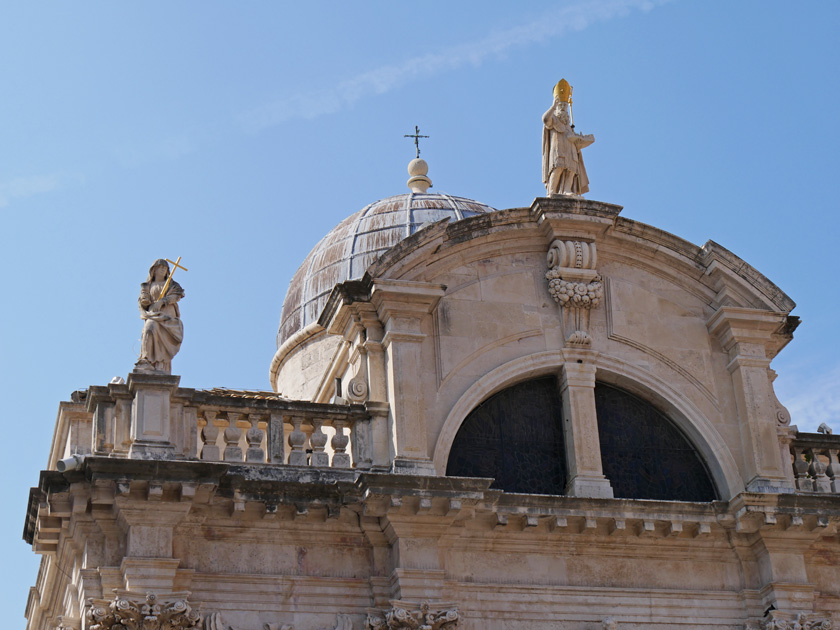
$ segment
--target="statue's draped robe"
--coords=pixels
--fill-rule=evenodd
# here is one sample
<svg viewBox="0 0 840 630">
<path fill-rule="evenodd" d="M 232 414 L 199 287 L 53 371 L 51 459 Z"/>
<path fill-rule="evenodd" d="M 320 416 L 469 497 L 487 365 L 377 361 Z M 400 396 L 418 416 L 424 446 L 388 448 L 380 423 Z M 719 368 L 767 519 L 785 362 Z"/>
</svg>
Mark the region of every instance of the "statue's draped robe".
<svg viewBox="0 0 840 630">
<path fill-rule="evenodd" d="M 144 324 L 141 340 L 141 350 L 140 361 L 145 360 L 152 364 L 156 370 L 171 372 L 171 361 L 179 349 L 183 339 L 183 325 L 180 319 L 180 313 L 177 301 L 167 304 L 157 313 L 148 309 L 159 298 L 165 283 L 161 282 L 141 283 L 139 303 L 141 314 Z M 184 292 L 181 286 L 175 281 L 171 281 L 166 296 L 179 299 L 184 297 Z"/>
<path fill-rule="evenodd" d="M 543 153 L 543 166 L 542 170 L 543 182 L 547 184 L 553 169 L 569 170 L 570 174 L 578 176 L 579 188 L 575 193 L 582 194 L 589 191 L 589 182 L 583 161 L 580 148 L 575 141 L 578 137 L 570 128 L 559 121 L 552 108 L 542 116 L 544 124 L 542 145 Z"/>
</svg>

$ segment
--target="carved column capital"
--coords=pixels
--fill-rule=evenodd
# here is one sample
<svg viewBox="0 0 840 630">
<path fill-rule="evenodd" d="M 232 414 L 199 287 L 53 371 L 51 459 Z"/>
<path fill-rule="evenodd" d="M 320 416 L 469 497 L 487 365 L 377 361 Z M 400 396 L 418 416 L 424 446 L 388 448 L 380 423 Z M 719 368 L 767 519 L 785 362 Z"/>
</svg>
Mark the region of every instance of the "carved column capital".
<svg viewBox="0 0 840 630">
<path fill-rule="evenodd" d="M 369 610 L 366 627 L 369 630 L 455 630 L 458 626 L 460 618 L 457 607 L 450 603 L 441 603 L 431 604 L 427 601 L 419 603 L 413 602 L 391 601 L 392 608 L 384 610 Z"/>
<path fill-rule="evenodd" d="M 138 630 L 169 630 L 199 628 L 201 619 L 199 613 L 193 609 L 187 600 L 189 593 L 171 593 L 163 597 L 151 592 L 143 595 L 126 591 L 117 592 L 113 600 L 104 600 L 88 599 L 85 606 L 86 630 L 119 630 L 123 628 L 130 628 Z"/>
<path fill-rule="evenodd" d="M 745 624 L 745 630 L 832 630 L 833 625 L 831 620 L 831 616 L 820 613 L 794 613 L 771 609 L 761 621 L 751 620 Z"/>
</svg>

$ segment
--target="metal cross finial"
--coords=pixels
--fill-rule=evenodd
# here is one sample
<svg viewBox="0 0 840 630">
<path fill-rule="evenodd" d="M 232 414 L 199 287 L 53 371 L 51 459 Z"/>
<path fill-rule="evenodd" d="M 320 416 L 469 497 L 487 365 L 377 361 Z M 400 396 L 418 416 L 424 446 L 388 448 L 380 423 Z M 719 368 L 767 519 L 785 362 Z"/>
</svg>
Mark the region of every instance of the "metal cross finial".
<svg viewBox="0 0 840 630">
<path fill-rule="evenodd" d="M 428 138 L 431 136 L 425 135 L 419 135 L 419 126 L 415 125 L 415 135 L 407 134 L 403 137 L 410 138 L 414 138 L 414 142 L 416 147 L 416 157 L 418 158 L 420 157 L 419 140 L 421 138 Z"/>
<path fill-rule="evenodd" d="M 179 268 L 185 271 L 189 271 L 186 268 L 180 265 L 181 257 L 179 256 L 176 261 L 172 261 L 168 259 L 165 259 L 167 262 L 173 265 L 173 267 L 170 273 L 158 299 L 162 299 L 166 294 L 175 271 Z"/>
</svg>

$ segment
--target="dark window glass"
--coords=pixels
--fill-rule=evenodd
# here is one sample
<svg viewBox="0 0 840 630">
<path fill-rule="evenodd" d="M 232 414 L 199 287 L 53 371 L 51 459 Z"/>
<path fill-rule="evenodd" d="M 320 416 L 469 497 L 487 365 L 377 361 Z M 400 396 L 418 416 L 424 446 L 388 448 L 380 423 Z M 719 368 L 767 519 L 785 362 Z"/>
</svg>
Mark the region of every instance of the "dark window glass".
<svg viewBox="0 0 840 630">
<path fill-rule="evenodd" d="M 703 462 L 694 448 L 677 427 L 662 413 L 650 404 L 623 390 L 601 383 L 596 383 L 595 394 L 599 435 L 604 473 L 611 483 L 616 498 L 694 501 L 704 502 L 716 500 L 716 492 L 710 476 Z"/>
<path fill-rule="evenodd" d="M 562 495 L 565 489 L 566 472 L 562 422 L 562 407 L 556 377 L 547 377 L 518 384 L 499 392 L 482 403 L 467 416 L 456 435 L 449 457 L 446 475 L 453 476 L 494 478 L 491 487 L 509 492 Z"/>
</svg>

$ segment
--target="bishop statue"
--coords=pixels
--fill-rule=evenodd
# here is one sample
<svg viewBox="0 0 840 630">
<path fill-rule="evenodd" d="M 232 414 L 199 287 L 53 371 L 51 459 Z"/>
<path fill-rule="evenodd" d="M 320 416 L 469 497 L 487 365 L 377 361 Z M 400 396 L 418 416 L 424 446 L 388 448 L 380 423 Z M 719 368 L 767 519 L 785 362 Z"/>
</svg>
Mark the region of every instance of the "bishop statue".
<svg viewBox="0 0 840 630">
<path fill-rule="evenodd" d="M 543 116 L 544 129 L 542 146 L 543 156 L 542 174 L 548 196 L 561 195 L 578 196 L 589 191 L 589 183 L 580 150 L 594 143 L 594 136 L 575 133 L 571 111 L 572 97 L 572 87 L 565 79 L 561 79 L 554 88 L 554 98 L 552 106 Z"/>
</svg>

